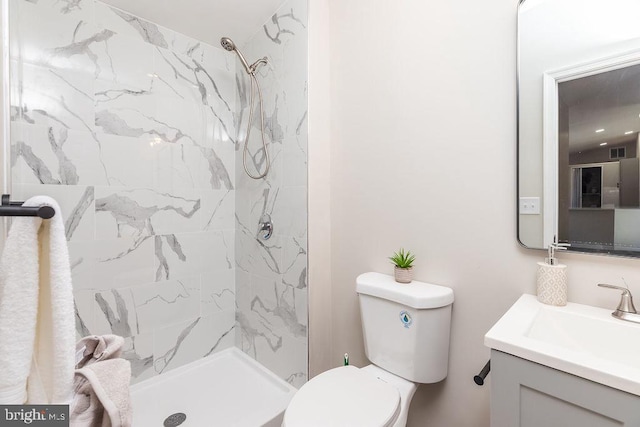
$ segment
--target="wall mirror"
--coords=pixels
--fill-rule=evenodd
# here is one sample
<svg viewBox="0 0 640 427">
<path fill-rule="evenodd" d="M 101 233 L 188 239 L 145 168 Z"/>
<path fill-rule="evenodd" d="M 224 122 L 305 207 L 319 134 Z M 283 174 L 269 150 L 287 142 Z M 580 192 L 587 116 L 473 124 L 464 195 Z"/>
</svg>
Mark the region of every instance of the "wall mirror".
<svg viewBox="0 0 640 427">
<path fill-rule="evenodd" d="M 554 239 L 571 244 L 570 250 L 640 257 L 640 26 L 637 22 L 640 15 L 640 0 L 521 0 L 518 11 L 518 239 L 525 247 L 545 249 Z"/>
</svg>

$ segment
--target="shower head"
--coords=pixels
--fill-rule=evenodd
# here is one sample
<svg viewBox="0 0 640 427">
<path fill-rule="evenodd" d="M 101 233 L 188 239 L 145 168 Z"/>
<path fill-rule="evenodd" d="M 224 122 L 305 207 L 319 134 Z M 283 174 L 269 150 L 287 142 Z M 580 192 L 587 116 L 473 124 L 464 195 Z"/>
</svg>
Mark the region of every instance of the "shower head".
<svg viewBox="0 0 640 427">
<path fill-rule="evenodd" d="M 228 51 L 232 51 L 236 50 L 236 47 L 234 43 L 231 39 L 227 37 L 223 37 L 220 41 L 223 48 Z"/>
<path fill-rule="evenodd" d="M 251 75 L 254 72 L 249 65 L 244 57 L 238 49 L 235 44 L 231 39 L 227 37 L 223 37 L 220 41 L 223 48 L 228 51 L 235 51 L 243 65 L 247 73 Z"/>
</svg>

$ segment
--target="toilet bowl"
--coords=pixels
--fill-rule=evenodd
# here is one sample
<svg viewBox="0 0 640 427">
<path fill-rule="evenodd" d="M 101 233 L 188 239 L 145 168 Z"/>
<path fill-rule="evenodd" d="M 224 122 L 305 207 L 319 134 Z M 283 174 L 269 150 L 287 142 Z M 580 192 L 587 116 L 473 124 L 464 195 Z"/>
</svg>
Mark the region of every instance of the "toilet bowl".
<svg viewBox="0 0 640 427">
<path fill-rule="evenodd" d="M 311 379 L 294 396 L 285 412 L 283 426 L 290 427 L 360 426 L 365 427 L 406 427 L 409 406 L 419 383 L 435 383 L 447 377 L 451 310 L 454 292 L 449 288 L 415 281 L 409 284 L 399 284 L 390 276 L 377 273 L 364 273 L 357 278 L 357 291 L 360 303 L 366 355 L 372 364 L 360 369 L 353 366 L 345 366 L 329 370 Z"/>
<path fill-rule="evenodd" d="M 417 388 L 416 384 L 394 375 L 374 365 L 369 365 L 361 369 L 353 366 L 346 366 L 332 369 L 315 377 L 301 388 L 294 396 L 285 413 L 283 427 L 316 427 L 339 426 L 394 427 L 406 426 L 409 404 Z"/>
</svg>

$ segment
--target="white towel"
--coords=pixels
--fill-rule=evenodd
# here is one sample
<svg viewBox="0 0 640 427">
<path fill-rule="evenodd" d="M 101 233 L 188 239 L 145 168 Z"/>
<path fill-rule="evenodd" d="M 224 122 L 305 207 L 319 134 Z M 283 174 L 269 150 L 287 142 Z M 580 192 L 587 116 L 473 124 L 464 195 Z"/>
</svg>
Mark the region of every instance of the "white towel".
<svg viewBox="0 0 640 427">
<path fill-rule="evenodd" d="M 74 307 L 68 251 L 62 215 L 59 206 L 52 198 L 38 195 L 25 202 L 24 206 L 52 205 L 56 213 L 51 220 L 43 220 L 38 217 L 14 217 L 0 262 L 0 404 L 60 404 L 69 403 L 72 395 L 75 357 Z"/>
</svg>

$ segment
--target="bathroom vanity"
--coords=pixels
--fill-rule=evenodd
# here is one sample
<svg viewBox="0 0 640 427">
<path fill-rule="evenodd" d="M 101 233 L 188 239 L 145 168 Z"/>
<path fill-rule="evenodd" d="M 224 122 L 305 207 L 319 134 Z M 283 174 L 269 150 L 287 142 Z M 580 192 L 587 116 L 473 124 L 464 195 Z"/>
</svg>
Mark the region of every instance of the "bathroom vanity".
<svg viewBox="0 0 640 427">
<path fill-rule="evenodd" d="M 541 304 L 534 295 L 523 295 L 492 328 L 485 336 L 485 345 L 491 348 L 491 427 L 556 427 L 579 426 L 598 427 L 621 426 L 640 426 L 640 325 L 611 318 L 611 310 L 570 303 L 564 307 L 554 307 Z"/>
<path fill-rule="evenodd" d="M 640 426 L 640 397 L 570 374 L 493 349 L 491 355 L 492 368 L 491 393 L 491 427 L 552 427 L 585 426 L 591 427 Z"/>
</svg>

